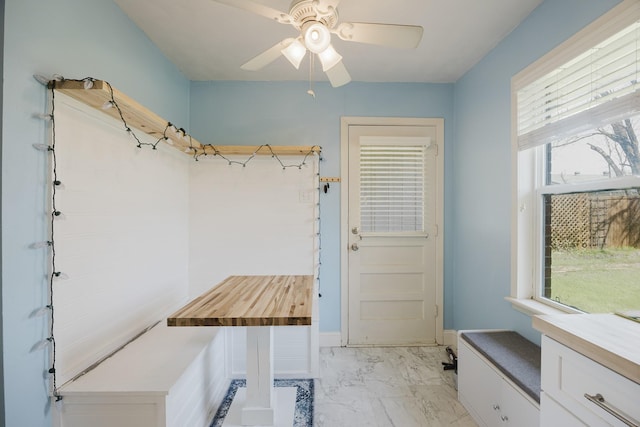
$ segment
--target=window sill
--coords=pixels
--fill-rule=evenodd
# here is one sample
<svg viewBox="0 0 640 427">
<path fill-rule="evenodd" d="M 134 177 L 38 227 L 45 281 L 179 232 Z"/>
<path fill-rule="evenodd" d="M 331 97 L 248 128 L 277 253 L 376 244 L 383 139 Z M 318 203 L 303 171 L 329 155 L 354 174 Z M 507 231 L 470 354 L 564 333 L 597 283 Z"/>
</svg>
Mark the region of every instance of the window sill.
<svg viewBox="0 0 640 427">
<path fill-rule="evenodd" d="M 528 299 L 522 299 L 511 297 L 505 297 L 505 300 L 509 301 L 514 309 L 530 316 L 539 315 L 569 314 L 573 312 L 559 309 L 535 300 L 530 298 Z"/>
</svg>

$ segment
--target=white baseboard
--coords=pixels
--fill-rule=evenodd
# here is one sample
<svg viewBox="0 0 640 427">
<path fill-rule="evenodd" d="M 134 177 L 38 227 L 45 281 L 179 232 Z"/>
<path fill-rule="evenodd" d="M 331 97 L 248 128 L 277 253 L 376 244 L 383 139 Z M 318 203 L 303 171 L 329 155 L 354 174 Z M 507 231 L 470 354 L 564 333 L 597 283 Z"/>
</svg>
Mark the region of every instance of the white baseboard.
<svg viewBox="0 0 640 427">
<path fill-rule="evenodd" d="M 319 347 L 341 347 L 341 332 L 321 332 L 319 335 Z"/>
<path fill-rule="evenodd" d="M 319 334 L 319 347 L 341 347 L 341 332 L 324 332 Z M 448 346 L 457 347 L 457 331 L 453 330 L 445 330 L 443 333 L 443 345 Z"/>
<path fill-rule="evenodd" d="M 453 330 L 445 330 L 443 334 L 443 345 L 446 346 L 450 346 L 454 348 L 458 347 L 457 346 L 457 331 Z"/>
</svg>

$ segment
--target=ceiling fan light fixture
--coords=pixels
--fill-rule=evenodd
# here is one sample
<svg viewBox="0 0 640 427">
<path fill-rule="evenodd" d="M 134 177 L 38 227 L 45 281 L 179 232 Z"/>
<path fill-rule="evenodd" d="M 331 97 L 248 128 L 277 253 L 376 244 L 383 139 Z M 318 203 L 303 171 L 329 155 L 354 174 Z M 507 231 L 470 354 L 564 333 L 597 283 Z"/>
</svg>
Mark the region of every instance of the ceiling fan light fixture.
<svg viewBox="0 0 640 427">
<path fill-rule="evenodd" d="M 326 50 L 329 46 L 331 42 L 331 34 L 328 28 L 324 25 L 318 22 L 314 22 L 303 30 L 304 42 L 307 49 L 314 53 L 318 54 Z"/>
<path fill-rule="evenodd" d="M 297 70 L 306 54 L 307 49 L 305 47 L 300 41 L 296 40 L 284 49 L 283 48 L 281 52 L 289 61 Z"/>
<path fill-rule="evenodd" d="M 325 72 L 331 69 L 335 66 L 342 60 L 342 56 L 335 50 L 332 45 L 329 45 L 324 51 L 318 54 L 318 56 L 323 67 L 323 71 Z"/>
</svg>

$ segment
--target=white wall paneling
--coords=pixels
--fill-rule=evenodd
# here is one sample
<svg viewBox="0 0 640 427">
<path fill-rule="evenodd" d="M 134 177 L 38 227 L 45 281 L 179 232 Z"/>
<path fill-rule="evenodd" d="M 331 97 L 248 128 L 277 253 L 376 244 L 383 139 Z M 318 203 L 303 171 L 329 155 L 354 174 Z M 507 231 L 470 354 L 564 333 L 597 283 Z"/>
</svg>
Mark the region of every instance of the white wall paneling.
<svg viewBox="0 0 640 427">
<path fill-rule="evenodd" d="M 318 241 L 316 234 L 318 230 L 318 156 L 310 156 L 302 168 L 283 168 L 272 156 L 257 156 L 245 167 L 236 164 L 230 165 L 218 157 L 202 157 L 190 167 L 190 261 L 189 268 L 191 297 L 197 296 L 230 275 L 294 274 L 315 275 L 317 271 Z M 276 327 L 274 334 L 274 361 L 276 377 L 305 377 L 317 375 L 318 332 L 317 295 L 315 291 L 313 323 L 311 327 Z M 242 376 L 246 370 L 245 328 L 227 328 L 227 342 L 229 352 L 229 373 L 234 376 Z M 282 159 L 285 164 L 300 164 L 304 156 L 287 156 Z M 243 161 L 247 158 L 233 158 Z"/>
<path fill-rule="evenodd" d="M 56 92 L 56 147 L 58 179 L 63 183 L 57 190 L 57 209 L 63 213 L 54 224 L 57 269 L 69 277 L 65 280 L 56 280 L 54 284 L 55 327 L 58 382 L 59 386 L 128 340 L 146 327 L 166 316 L 186 301 L 188 293 L 188 180 L 189 158 L 174 150 L 162 147 L 137 149 L 135 140 L 125 131 L 122 123 Z M 135 132 L 143 142 L 156 142 L 143 132 Z"/>
<path fill-rule="evenodd" d="M 63 213 L 55 222 L 56 267 L 69 278 L 55 281 L 54 291 L 58 387 L 142 331 L 229 275 L 274 274 L 297 274 L 318 275 L 318 155 L 308 156 L 305 166 L 284 169 L 272 156 L 256 156 L 247 166 L 229 165 L 218 157 L 202 157 L 198 162 L 181 152 L 159 145 L 157 150 L 136 147 L 136 141 L 125 131 L 122 123 L 57 92 L 55 109 L 57 170 L 62 184 L 57 190 L 57 209 Z M 277 327 L 274 338 L 276 375 L 282 377 L 305 377 L 318 375 L 318 312 L 316 291 L 312 327 Z M 243 375 L 245 366 L 244 328 L 225 331 L 226 375 Z M 285 164 L 300 164 L 304 156 L 282 156 Z M 157 142 L 142 132 L 135 133 L 144 142 Z"/>
</svg>

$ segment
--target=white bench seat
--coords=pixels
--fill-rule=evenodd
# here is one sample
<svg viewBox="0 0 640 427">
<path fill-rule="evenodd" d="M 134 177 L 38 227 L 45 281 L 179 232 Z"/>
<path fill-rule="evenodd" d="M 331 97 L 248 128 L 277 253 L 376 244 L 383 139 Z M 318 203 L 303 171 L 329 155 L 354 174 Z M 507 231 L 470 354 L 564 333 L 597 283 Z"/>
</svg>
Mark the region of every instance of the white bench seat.
<svg viewBox="0 0 640 427">
<path fill-rule="evenodd" d="M 458 335 L 458 398 L 478 424 L 485 427 L 495 427 L 507 425 L 522 427 L 539 427 L 540 413 L 540 347 L 513 331 L 460 331 Z"/>
<path fill-rule="evenodd" d="M 496 367 L 520 388 L 538 403 L 540 402 L 541 380 L 541 347 L 529 341 L 514 331 L 491 331 L 487 332 L 477 331 L 461 332 L 460 337 L 482 354 L 490 363 Z"/>
<path fill-rule="evenodd" d="M 229 385 L 225 372 L 224 335 L 218 328 L 206 327 L 167 327 L 164 320 L 82 377 L 61 387 L 60 393 L 63 397 L 54 416 L 60 427 L 113 427 L 184 427 L 208 427 Z"/>
</svg>

